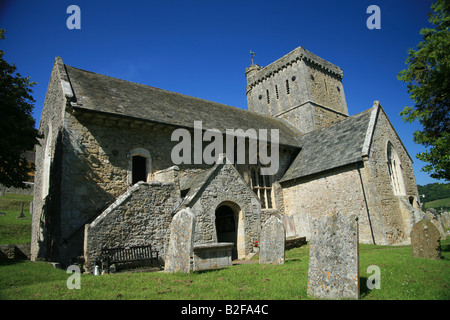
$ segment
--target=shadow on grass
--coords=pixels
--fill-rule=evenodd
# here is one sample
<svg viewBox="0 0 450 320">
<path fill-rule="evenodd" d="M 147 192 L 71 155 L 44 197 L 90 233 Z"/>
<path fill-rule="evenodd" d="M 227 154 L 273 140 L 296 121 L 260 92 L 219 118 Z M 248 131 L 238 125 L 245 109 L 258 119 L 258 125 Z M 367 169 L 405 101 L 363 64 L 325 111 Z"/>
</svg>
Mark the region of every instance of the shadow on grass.
<svg viewBox="0 0 450 320">
<path fill-rule="evenodd" d="M 360 299 L 363 299 L 369 296 L 373 290 L 369 289 L 367 286 L 367 282 L 368 278 L 366 277 L 360 277 Z"/>
<path fill-rule="evenodd" d="M 6 260 L 0 260 L 0 267 L 5 266 L 10 266 L 12 265 L 21 263 L 25 261 L 26 260 L 19 260 L 10 259 Z"/>
<path fill-rule="evenodd" d="M 287 258 L 285 261 L 285 263 L 299 262 L 303 260 L 299 258 Z"/>
</svg>

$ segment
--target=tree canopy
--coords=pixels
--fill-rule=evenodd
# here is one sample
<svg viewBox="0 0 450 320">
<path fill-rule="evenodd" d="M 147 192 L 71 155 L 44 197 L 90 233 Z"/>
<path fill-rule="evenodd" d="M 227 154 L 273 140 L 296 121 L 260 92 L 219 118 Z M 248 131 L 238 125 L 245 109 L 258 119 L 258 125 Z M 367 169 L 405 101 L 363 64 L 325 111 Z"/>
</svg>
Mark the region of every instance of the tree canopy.
<svg viewBox="0 0 450 320">
<path fill-rule="evenodd" d="M 33 150 L 34 145 L 38 143 L 38 132 L 35 128 L 35 121 L 32 116 L 33 105 L 35 101 L 31 95 L 32 91 L 31 88 L 36 83 L 30 81 L 29 77 L 23 77 L 16 72 L 17 68 L 14 64 L 11 65 L 3 59 L 4 51 L 0 50 L 0 184 L 9 187 L 16 187 L 21 188 L 25 187 L 24 181 L 28 180 L 28 173 L 34 169 L 27 161 L 24 153 L 29 150 Z M 0 39 L 4 39 L 4 34 L 5 30 L 0 29 Z"/>
<path fill-rule="evenodd" d="M 437 0 L 430 8 L 434 11 L 429 14 L 429 22 L 433 24 L 435 28 L 423 28 L 420 32 L 424 39 L 418 44 L 416 49 L 410 49 L 406 60 L 407 68 L 399 73 L 398 78 L 407 84 L 408 93 L 416 105 L 405 107 L 400 114 L 405 122 L 412 122 L 418 120 L 423 129 L 414 132 L 414 141 L 426 147 L 426 151 L 416 154 L 417 158 L 427 163 L 421 170 L 430 173 L 431 178 L 450 180 L 450 75 L 450 18 L 449 14 L 450 8 L 450 0 Z"/>
</svg>

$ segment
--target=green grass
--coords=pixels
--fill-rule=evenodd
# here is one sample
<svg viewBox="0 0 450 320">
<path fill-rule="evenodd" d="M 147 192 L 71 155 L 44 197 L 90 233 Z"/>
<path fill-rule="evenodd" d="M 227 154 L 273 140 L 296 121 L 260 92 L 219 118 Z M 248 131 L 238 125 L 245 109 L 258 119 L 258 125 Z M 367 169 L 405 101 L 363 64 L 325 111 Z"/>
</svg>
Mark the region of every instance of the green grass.
<svg viewBox="0 0 450 320">
<path fill-rule="evenodd" d="M 285 265 L 278 266 L 253 264 L 239 265 L 217 270 L 213 270 L 188 274 L 168 274 L 159 272 L 147 273 L 121 273 L 98 276 L 81 274 L 81 290 L 67 288 L 67 280 L 70 275 L 64 270 L 54 269 L 49 263 L 24 261 L 0 263 L 0 300 L 33 300 L 61 300 L 70 299 L 89 300 L 93 299 L 116 300 L 253 300 L 289 300 L 310 299 L 306 293 L 308 268 L 309 245 L 286 251 Z M 441 242 L 443 259 L 438 261 L 411 257 L 411 246 L 388 246 L 360 245 L 360 258 L 361 300 L 450 300 L 450 239 Z M 14 195 L 5 195 L 0 198 L 0 212 L 5 212 L 7 216 L 0 216 L 0 244 L 30 243 L 31 217 L 28 210 L 32 196 Z M 371 265 L 377 265 L 381 271 L 381 289 L 368 290 L 366 284 L 369 275 L 366 269 Z M 15 219 L 20 213 L 22 200 L 25 202 L 24 213 L 28 219 L 24 220 Z"/>
<path fill-rule="evenodd" d="M 6 194 L 0 197 L 0 212 L 7 214 L 5 215 L 0 215 L 0 244 L 17 244 L 30 243 L 31 239 L 31 216 L 29 210 L 29 205 L 33 198 L 33 195 L 26 195 Z M 22 201 L 24 204 L 24 211 L 25 219 L 17 219 L 21 212 Z"/>
<path fill-rule="evenodd" d="M 433 208 L 437 210 L 440 214 L 440 210 L 443 206 L 444 208 L 444 210 L 450 208 L 450 196 L 449 198 L 441 199 L 436 200 L 424 203 L 424 206 L 427 208 Z"/>
<path fill-rule="evenodd" d="M 63 270 L 53 269 L 48 263 L 23 261 L 25 262 L 5 263 L 0 266 L 0 299 L 78 299 L 137 300 L 141 299 L 152 300 L 287 300 L 310 299 L 306 294 L 309 246 L 305 246 L 287 251 L 285 264 L 280 266 L 255 264 L 239 265 L 221 269 L 185 274 L 169 274 L 160 272 L 144 273 L 121 273 L 97 276 L 81 274 L 81 290 L 67 288 L 66 281 L 70 275 Z M 450 300 L 450 239 L 442 242 L 443 259 L 438 261 L 411 257 L 410 246 L 395 247 L 391 246 L 360 245 L 360 254 L 361 300 Z M 366 273 L 368 265 L 378 265 L 381 270 L 381 289 L 368 290 L 366 284 L 367 279 L 371 274 Z"/>
</svg>

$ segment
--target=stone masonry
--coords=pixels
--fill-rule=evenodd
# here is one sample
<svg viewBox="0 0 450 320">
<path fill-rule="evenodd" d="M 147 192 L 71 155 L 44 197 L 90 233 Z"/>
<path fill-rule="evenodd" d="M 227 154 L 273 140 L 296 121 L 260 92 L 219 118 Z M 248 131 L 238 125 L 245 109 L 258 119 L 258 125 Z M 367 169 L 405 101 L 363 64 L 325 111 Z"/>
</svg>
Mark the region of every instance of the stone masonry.
<svg viewBox="0 0 450 320">
<path fill-rule="evenodd" d="M 253 253 L 253 243 L 260 240 L 262 226 L 273 217 L 287 222 L 289 237 L 309 239 L 314 233 L 311 221 L 333 211 L 350 212 L 358 217 L 360 242 L 382 244 L 407 244 L 413 225 L 421 215 L 419 199 L 410 157 L 379 102 L 364 112 L 349 116 L 342 80 L 343 70 L 303 48 L 299 47 L 264 68 L 254 65 L 246 69 L 248 110 L 233 107 L 79 69 L 63 63 L 57 56 L 52 70 L 39 128 L 44 137 L 36 147 L 36 163 L 31 248 L 31 260 L 42 259 L 68 264 L 83 258 L 88 272 L 103 246 L 151 244 L 165 263 L 169 242 L 169 228 L 175 213 L 183 209 L 190 210 L 195 218 L 194 244 L 205 259 L 225 257 L 230 242 L 233 257 L 241 259 Z M 276 130 L 279 138 L 257 136 L 258 148 L 274 146 L 279 148 L 279 172 L 263 178 L 260 173 L 266 164 L 248 158 L 252 131 Z M 179 143 L 173 135 L 179 129 L 192 138 L 190 147 L 182 151 L 191 158 L 175 164 L 171 153 Z M 223 142 L 223 150 L 215 150 L 215 160 L 227 159 L 227 163 L 194 161 L 195 156 L 202 155 L 215 143 Z M 213 129 L 221 135 L 211 141 L 200 138 L 202 146 L 194 146 L 193 137 L 198 134 L 194 122 L 202 122 L 201 136 L 207 129 Z M 238 150 L 247 154 L 244 163 L 236 163 Z M 237 141 L 244 141 L 242 149 L 236 145 Z M 226 148 L 232 140 L 234 150 Z"/>
<path fill-rule="evenodd" d="M 284 264 L 285 252 L 285 246 L 286 234 L 285 229 L 281 220 L 273 216 L 268 219 L 261 230 L 260 251 L 259 264 Z"/>
<path fill-rule="evenodd" d="M 85 266 L 87 271 L 92 272 L 93 268 L 94 259 L 99 258 L 102 248 L 106 247 L 110 248 L 143 245 L 152 245 L 152 249 L 158 251 L 161 258 L 165 257 L 165 249 L 164 244 L 168 242 L 169 236 L 170 224 L 172 220 L 172 213 L 178 203 L 177 200 L 177 189 L 173 183 L 152 182 L 148 183 L 143 182 L 139 182 L 119 198 L 107 209 L 91 223 L 86 225 L 84 238 Z"/>
<path fill-rule="evenodd" d="M 309 296 L 324 299 L 359 299 L 359 280 L 358 223 L 356 215 L 345 215 L 339 212 L 326 213 L 323 217 L 313 220 L 312 225 L 313 232 L 311 236 L 308 275 L 308 283 L 307 292 Z"/>
<path fill-rule="evenodd" d="M 170 234 L 169 245 L 167 255 L 167 259 L 165 267 L 165 271 L 170 273 L 179 272 L 188 273 L 193 271 L 194 255 L 194 239 L 195 225 L 196 223 L 194 214 L 188 209 L 181 209 L 174 217 L 170 227 Z"/>
<path fill-rule="evenodd" d="M 433 223 L 429 221 L 424 219 L 418 223 L 414 226 L 411 232 L 411 248 L 413 257 L 426 258 L 438 260 L 441 259 L 440 237 L 440 233 L 436 227 Z"/>
</svg>

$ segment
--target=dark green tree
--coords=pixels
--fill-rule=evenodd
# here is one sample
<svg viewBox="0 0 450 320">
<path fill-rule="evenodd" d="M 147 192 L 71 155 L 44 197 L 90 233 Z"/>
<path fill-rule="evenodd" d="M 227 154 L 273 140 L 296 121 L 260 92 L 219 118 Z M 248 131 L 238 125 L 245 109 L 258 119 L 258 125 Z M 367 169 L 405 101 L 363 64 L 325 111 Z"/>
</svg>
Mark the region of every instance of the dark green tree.
<svg viewBox="0 0 450 320">
<path fill-rule="evenodd" d="M 25 187 L 24 181 L 28 180 L 28 173 L 35 168 L 29 165 L 25 157 L 24 152 L 28 150 L 33 150 L 34 146 L 38 141 L 39 134 L 35 127 L 35 121 L 32 116 L 33 104 L 35 101 L 31 94 L 32 92 L 31 87 L 36 83 L 30 81 L 29 77 L 23 77 L 18 73 L 15 64 L 11 65 L 3 59 L 4 51 L 0 50 L 0 184 L 9 187 Z M 5 30 L 0 29 L 0 39 L 4 39 L 4 34 Z"/>
<path fill-rule="evenodd" d="M 450 8 L 450 0 L 437 0 L 431 7 L 432 11 L 429 15 L 429 22 L 433 24 L 433 28 L 423 28 L 420 32 L 424 39 L 419 43 L 416 49 L 410 49 L 406 60 L 407 68 L 399 73 L 398 78 L 407 84 L 408 93 L 416 105 L 407 107 L 400 113 L 404 121 L 409 123 L 418 120 L 423 129 L 414 132 L 414 138 L 415 143 L 424 145 L 427 151 L 416 154 L 417 158 L 427 163 L 421 170 L 428 173 L 432 178 L 450 180 L 450 59 L 450 18 L 449 14 Z"/>
</svg>

